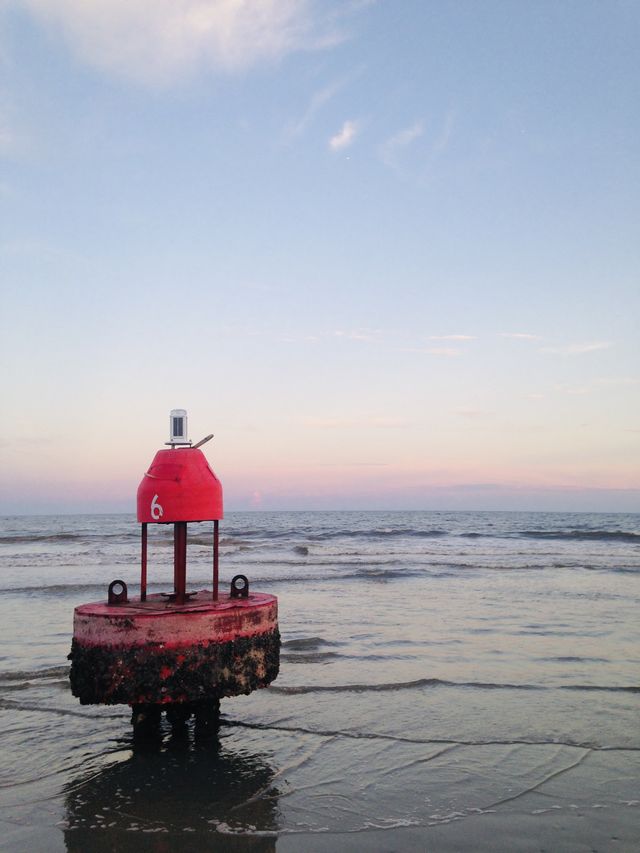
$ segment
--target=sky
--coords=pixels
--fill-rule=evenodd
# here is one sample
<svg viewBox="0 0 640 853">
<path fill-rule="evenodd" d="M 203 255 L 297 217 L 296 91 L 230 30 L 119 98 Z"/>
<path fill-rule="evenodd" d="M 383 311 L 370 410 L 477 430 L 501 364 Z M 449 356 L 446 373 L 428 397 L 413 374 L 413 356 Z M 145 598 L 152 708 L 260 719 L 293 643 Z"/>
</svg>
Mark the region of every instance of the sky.
<svg viewBox="0 0 640 853">
<path fill-rule="evenodd" d="M 3 363 L 0 514 L 133 511 L 138 481 L 168 437 L 169 410 L 186 408 L 193 440 L 215 433 L 205 452 L 224 486 L 226 509 L 344 509 L 638 511 L 640 504 L 640 232 L 640 5 L 634 0 L 482 0 L 91 0 L 0 0 L 0 344 Z"/>
</svg>

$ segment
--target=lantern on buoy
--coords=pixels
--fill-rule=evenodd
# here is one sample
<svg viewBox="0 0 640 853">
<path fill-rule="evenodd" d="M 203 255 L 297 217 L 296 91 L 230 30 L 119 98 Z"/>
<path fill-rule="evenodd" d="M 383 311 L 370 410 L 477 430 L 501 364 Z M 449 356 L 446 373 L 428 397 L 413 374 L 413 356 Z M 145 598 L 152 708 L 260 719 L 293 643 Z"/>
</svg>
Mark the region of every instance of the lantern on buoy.
<svg viewBox="0 0 640 853">
<path fill-rule="evenodd" d="M 200 448 L 212 435 L 192 446 L 187 436 L 187 412 L 173 409 L 170 416 L 170 436 L 167 449 L 158 450 L 137 491 L 137 519 L 141 524 L 140 596 L 130 597 L 126 583 L 118 578 L 109 584 L 107 601 L 81 605 L 75 609 L 70 676 L 72 692 L 83 704 L 131 704 L 134 731 L 142 731 L 158 723 L 163 709 L 174 725 L 182 724 L 194 713 L 197 724 L 217 725 L 220 698 L 245 694 L 269 684 L 278 675 L 280 642 L 277 618 L 277 597 L 251 591 L 245 575 L 235 575 L 227 592 L 218 591 L 219 523 L 223 516 L 222 487 Z M 173 591 L 147 594 L 148 524 L 174 525 L 174 566 Z M 212 590 L 186 591 L 188 528 L 189 522 L 212 522 Z"/>
</svg>

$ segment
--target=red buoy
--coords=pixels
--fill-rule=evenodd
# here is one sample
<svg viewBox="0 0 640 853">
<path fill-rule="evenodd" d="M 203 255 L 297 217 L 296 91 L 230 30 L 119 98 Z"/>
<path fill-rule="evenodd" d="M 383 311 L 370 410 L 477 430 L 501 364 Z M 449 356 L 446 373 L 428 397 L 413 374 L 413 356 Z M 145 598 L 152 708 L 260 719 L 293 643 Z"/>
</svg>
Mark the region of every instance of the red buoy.
<svg viewBox="0 0 640 853">
<path fill-rule="evenodd" d="M 267 686 L 278 674 L 280 641 L 277 618 L 277 597 L 251 591 L 245 575 L 234 576 L 228 593 L 219 593 L 218 575 L 219 522 L 223 517 L 222 486 L 199 448 L 210 436 L 193 448 L 187 438 L 185 410 L 172 411 L 170 449 L 157 452 L 137 491 L 137 517 L 141 525 L 140 596 L 130 597 L 125 580 L 111 581 L 106 601 L 82 605 L 75 609 L 70 676 L 72 691 L 82 704 L 130 704 L 133 708 L 134 729 L 158 722 L 161 709 L 166 709 L 172 722 L 183 722 L 194 712 L 197 720 L 216 720 L 220 698 L 250 693 L 254 689 Z M 149 523 L 174 525 L 174 589 L 166 593 L 147 594 L 148 550 L 147 527 Z M 212 521 L 212 591 L 187 592 L 187 523 Z"/>
<path fill-rule="evenodd" d="M 138 489 L 137 498 L 137 518 L 140 523 L 192 522 L 223 519 L 222 487 L 208 463 L 202 451 L 194 448 L 158 450 Z"/>
</svg>

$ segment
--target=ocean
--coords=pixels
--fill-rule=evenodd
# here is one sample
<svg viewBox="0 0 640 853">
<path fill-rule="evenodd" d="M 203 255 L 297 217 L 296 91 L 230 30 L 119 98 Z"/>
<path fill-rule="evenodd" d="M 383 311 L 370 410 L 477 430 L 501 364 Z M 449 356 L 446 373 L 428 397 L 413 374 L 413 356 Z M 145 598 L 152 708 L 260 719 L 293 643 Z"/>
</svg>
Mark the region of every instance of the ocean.
<svg viewBox="0 0 640 853">
<path fill-rule="evenodd" d="M 160 741 L 145 745 L 132 742 L 129 707 L 80 706 L 69 691 L 68 661 L 75 605 L 104 599 L 110 580 L 124 578 L 134 595 L 139 581 L 140 528 L 132 515 L 92 515 L 5 518 L 0 520 L 0 823 L 0 848 L 12 851 L 346 851 L 630 851 L 640 850 L 640 515 L 470 512 L 231 512 L 221 523 L 221 585 L 238 573 L 247 574 L 253 590 L 277 594 L 282 644 L 280 676 L 269 689 L 222 701 L 220 736 L 209 743 L 173 738 L 167 726 Z M 153 526 L 149 536 L 149 591 L 172 588 L 172 527 Z M 188 589 L 210 587 L 211 525 L 189 526 Z"/>
</svg>

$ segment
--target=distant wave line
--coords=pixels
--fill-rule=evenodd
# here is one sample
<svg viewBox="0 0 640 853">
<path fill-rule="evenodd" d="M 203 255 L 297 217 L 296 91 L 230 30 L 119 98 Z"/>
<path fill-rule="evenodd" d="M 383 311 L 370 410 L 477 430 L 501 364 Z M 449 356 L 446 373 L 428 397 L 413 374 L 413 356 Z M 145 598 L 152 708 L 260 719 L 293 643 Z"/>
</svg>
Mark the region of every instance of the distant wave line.
<svg viewBox="0 0 640 853">
<path fill-rule="evenodd" d="M 300 695 L 325 692 L 331 693 L 348 692 L 382 692 L 429 687 L 458 688 L 471 688 L 487 690 L 516 690 L 549 691 L 558 690 L 636 693 L 640 694 L 640 686 L 598 685 L 581 684 L 545 685 L 524 683 L 468 682 L 459 682 L 434 678 L 422 678 L 405 682 L 387 682 L 375 684 L 315 685 L 282 686 L 274 684 L 269 687 L 269 692 L 291 695 Z M 0 682 L 14 682 L 58 678 L 68 675 L 69 667 L 64 665 L 35 670 L 0 672 Z M 335 646 L 340 644 L 317 637 L 286 640 L 282 646 L 289 651 L 309 651 L 316 650 L 321 646 Z"/>
<path fill-rule="evenodd" d="M 631 531 L 571 529 L 563 530 L 466 531 L 459 532 L 437 528 L 424 530 L 418 528 L 400 527 L 396 528 L 369 528 L 365 530 L 345 529 L 320 532 L 313 532 L 302 529 L 290 529 L 282 531 L 246 530 L 227 530 L 227 536 L 221 537 L 220 546 L 265 547 L 270 543 L 289 540 L 293 546 L 300 547 L 300 542 L 313 544 L 341 540 L 387 541 L 391 539 L 436 539 L 444 537 L 475 540 L 480 539 L 529 539 L 546 541 L 609 542 L 640 544 L 640 533 Z M 72 532 L 17 534 L 0 535 L 0 545 L 6 545 L 96 543 L 116 540 L 124 544 L 139 540 L 139 531 L 107 532 Z M 155 534 L 150 544 L 158 547 L 171 546 L 173 541 L 170 531 L 162 529 Z M 211 535 L 195 530 L 189 538 L 189 544 L 207 546 L 211 543 Z"/>
<path fill-rule="evenodd" d="M 404 562 L 397 560 L 358 562 L 333 562 L 303 561 L 259 561 L 243 566 L 247 575 L 253 567 L 280 566 L 287 568 L 315 568 L 315 572 L 277 576 L 268 574 L 251 578 L 252 586 L 310 583 L 334 583 L 342 581 L 356 581 L 381 582 L 420 578 L 433 581 L 451 578 L 462 577 L 463 573 L 490 571 L 504 572 L 553 571 L 559 568 L 629 574 L 640 574 L 640 566 L 598 566 L 580 565 L 559 567 L 555 565 L 492 566 L 441 562 L 428 563 L 402 568 Z M 107 585 L 104 581 L 89 583 L 64 583 L 0 588 L 0 593 L 18 595 L 64 596 L 79 593 L 105 592 Z M 188 584 L 193 588 L 201 586 L 209 587 L 211 582 L 208 576 L 195 576 Z M 149 587 L 150 592 L 164 590 L 170 582 L 169 578 L 151 583 Z M 138 583 L 137 579 L 127 582 L 132 595 L 136 594 Z M 164 564 L 158 568 L 166 572 L 170 564 Z M 112 561 L 109 565 L 131 565 Z M 233 563 L 233 569 L 237 568 L 240 563 Z M 320 571 L 324 567 L 328 568 L 326 572 Z"/>
<path fill-rule="evenodd" d="M 25 534 L 9 534 L 0 536 L 0 544 L 18 544 L 70 542 L 86 540 L 108 540 L 113 539 L 124 540 L 140 539 L 140 533 L 124 532 L 103 533 L 105 532 L 92 533 L 86 532 L 79 532 L 41 533 Z"/>
<path fill-rule="evenodd" d="M 564 746 L 569 748 L 584 749 L 598 751 L 640 752 L 640 747 L 630 746 L 601 745 L 590 743 L 554 740 L 518 739 L 501 739 L 469 740 L 438 738 L 419 738 L 372 732 L 352 732 L 345 730 L 319 730 L 298 726 L 289 726 L 265 723 L 254 723 L 243 720 L 221 718 L 220 726 L 244 728 L 267 731 L 271 730 L 314 735 L 321 737 L 340 737 L 352 739 L 379 740 L 385 740 L 403 743 L 432 745 L 472 746 Z M 273 687 L 268 688 L 272 691 Z"/>
<path fill-rule="evenodd" d="M 69 672 L 69 665 L 56 666 L 38 670 L 16 671 L 0 672 L 0 682 L 11 682 L 57 678 L 63 676 L 67 676 Z"/>
<path fill-rule="evenodd" d="M 523 531 L 519 534 L 524 537 L 537 539 L 552 540 L 591 541 L 614 541 L 634 543 L 640 544 L 640 533 L 636 533 L 628 531 L 590 530 L 574 530 L 567 531 Z"/>
<path fill-rule="evenodd" d="M 323 685 L 289 686 L 270 685 L 269 691 L 289 695 L 300 695 L 316 693 L 379 692 L 419 689 L 427 687 L 441 688 L 470 688 L 484 690 L 514 690 L 551 691 L 559 689 L 577 691 L 594 691 L 640 693 L 640 686 L 570 685 L 549 686 L 523 683 L 519 684 L 484 682 L 457 682 L 433 678 L 424 678 L 406 682 L 395 682 L 372 684 Z"/>
<path fill-rule="evenodd" d="M 448 535 L 448 531 L 438 529 L 422 530 L 411 528 L 374 528 L 363 530 L 345 529 L 315 533 L 303 530 L 290 529 L 282 531 L 246 530 L 229 530 L 227 539 L 221 538 L 221 544 L 231 544 L 244 543 L 246 539 L 257 540 L 302 539 L 306 541 L 317 542 L 343 538 L 371 539 L 401 537 L 433 538 Z M 140 535 L 138 531 L 103 533 L 82 532 L 73 532 L 20 534 L 9 534 L 0 536 L 0 544 L 24 544 L 40 542 L 55 542 L 76 541 L 86 539 L 138 539 Z M 199 531 L 190 536 L 189 541 L 198 544 L 206 544 L 211 538 Z M 159 535 L 157 539 L 165 539 L 170 542 L 170 535 Z"/>
</svg>

